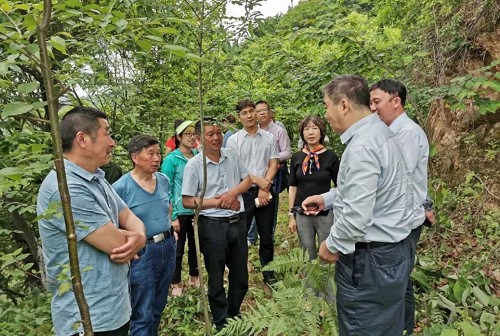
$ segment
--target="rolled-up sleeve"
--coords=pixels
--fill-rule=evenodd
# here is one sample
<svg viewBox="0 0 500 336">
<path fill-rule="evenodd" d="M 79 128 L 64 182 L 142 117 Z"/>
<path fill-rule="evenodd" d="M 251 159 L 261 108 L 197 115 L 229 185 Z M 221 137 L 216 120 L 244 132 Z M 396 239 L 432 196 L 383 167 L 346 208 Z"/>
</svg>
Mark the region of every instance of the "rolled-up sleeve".
<svg viewBox="0 0 500 336">
<path fill-rule="evenodd" d="M 376 198 L 376 193 L 379 179 L 381 175 L 381 168 L 378 155 L 375 150 L 364 146 L 358 146 L 350 149 L 346 161 L 344 172 L 345 183 L 343 187 L 342 194 L 343 208 L 340 216 L 336 218 L 326 242 L 327 248 L 333 253 L 341 252 L 345 254 L 353 253 L 355 249 L 355 242 L 362 241 L 366 233 L 366 228 L 373 224 L 373 215 Z M 333 204 L 331 191 L 325 200 L 325 204 Z"/>
</svg>

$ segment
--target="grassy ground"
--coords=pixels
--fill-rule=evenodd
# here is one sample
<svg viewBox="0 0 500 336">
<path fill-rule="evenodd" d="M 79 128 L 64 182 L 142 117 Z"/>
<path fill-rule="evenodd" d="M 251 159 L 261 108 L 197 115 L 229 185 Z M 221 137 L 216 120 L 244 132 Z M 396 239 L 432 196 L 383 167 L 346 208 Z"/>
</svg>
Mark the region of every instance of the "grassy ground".
<svg viewBox="0 0 500 336">
<path fill-rule="evenodd" d="M 203 321 L 203 311 L 200 292 L 193 288 L 188 288 L 181 297 L 174 298 L 170 297 L 165 310 L 160 335 L 164 336 L 169 335 L 204 335 L 205 331 Z M 248 268 L 249 272 L 249 289 L 241 309 L 243 312 L 248 310 L 250 306 L 254 306 L 256 300 L 261 301 L 265 298 L 271 300 L 272 296 L 271 290 L 263 283 L 262 278 L 261 268 L 258 256 L 258 244 L 249 248 Z M 299 246 L 298 237 L 290 232 L 288 228 L 288 195 L 284 191 L 280 196 L 280 207 L 278 215 L 278 222 L 276 230 L 275 243 L 275 254 L 283 254 L 295 247 Z M 182 278 L 186 284 L 188 280 L 187 268 L 187 255 L 184 259 Z M 205 277 L 206 283 L 206 271 L 204 271 Z"/>
</svg>

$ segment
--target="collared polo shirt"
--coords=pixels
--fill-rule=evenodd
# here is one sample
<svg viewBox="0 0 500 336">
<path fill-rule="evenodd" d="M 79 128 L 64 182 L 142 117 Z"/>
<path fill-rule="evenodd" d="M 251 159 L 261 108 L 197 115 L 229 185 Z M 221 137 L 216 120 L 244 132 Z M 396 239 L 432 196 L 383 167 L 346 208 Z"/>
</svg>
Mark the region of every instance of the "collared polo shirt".
<svg viewBox="0 0 500 336">
<path fill-rule="evenodd" d="M 342 134 L 341 141 L 347 146 L 342 156 L 338 177 L 338 187 L 323 195 L 325 202 L 325 208 L 333 208 L 335 220 L 325 244 L 333 254 L 339 251 L 345 254 L 350 254 L 354 252 L 356 242 L 398 242 L 406 238 L 412 229 L 413 219 L 414 190 L 411 171 L 398 138 L 380 119 L 375 113 L 358 121 Z"/>
<path fill-rule="evenodd" d="M 274 159 L 279 159 L 279 155 L 275 137 L 270 133 L 259 128 L 257 132 L 254 136 L 251 136 L 244 128 L 229 138 L 227 142 L 227 148 L 233 149 L 236 152 L 248 173 L 261 178 L 265 177 L 269 166 L 269 160 Z"/>
<path fill-rule="evenodd" d="M 415 204 L 413 229 L 419 226 L 425 221 L 425 214 L 424 205 L 428 191 L 428 182 L 427 178 L 428 168 L 429 144 L 423 129 L 407 116 L 405 112 L 395 119 L 389 127 L 398 137 L 403 147 L 413 177 L 415 192 L 414 200 Z"/>
<path fill-rule="evenodd" d="M 88 235 L 109 222 L 118 227 L 119 213 L 127 207 L 105 179 L 105 174 L 100 168 L 92 174 L 70 161 L 65 159 L 65 169 L 77 237 L 80 269 L 90 266 L 93 269 L 82 272 L 82 282 L 85 296 L 90 309 L 90 315 L 93 325 L 94 331 L 111 331 L 119 328 L 129 321 L 131 312 L 128 281 L 129 265 L 112 262 L 107 254 L 97 249 L 83 240 Z M 56 173 L 53 169 L 47 176 L 40 187 L 37 202 L 37 216 L 45 215 L 38 223 L 46 265 L 46 272 L 49 289 L 53 295 L 51 306 L 55 336 L 67 336 L 83 331 L 83 326 L 73 329 L 74 324 L 81 320 L 74 293 L 70 291 L 58 296 L 58 287 L 63 281 L 56 279 L 64 268 L 69 268 L 69 259 L 64 218 L 60 204 L 61 198 L 58 189 Z M 58 208 L 58 214 L 49 215 L 47 209 Z"/>
<path fill-rule="evenodd" d="M 214 162 L 207 157 L 206 159 L 207 169 L 207 184 L 204 198 L 209 199 L 214 198 L 219 195 L 221 195 L 240 184 L 249 174 L 235 152 L 231 149 L 227 148 L 220 148 L 221 156 L 219 162 Z M 203 153 L 201 152 L 187 162 L 184 171 L 184 176 L 182 184 L 182 195 L 199 197 L 202 191 L 204 179 L 203 174 Z M 201 215 L 216 217 L 225 217 L 244 212 L 244 204 L 242 196 L 238 194 L 238 199 L 240 203 L 240 208 L 237 212 L 227 209 L 205 209 L 200 211 Z"/>
</svg>

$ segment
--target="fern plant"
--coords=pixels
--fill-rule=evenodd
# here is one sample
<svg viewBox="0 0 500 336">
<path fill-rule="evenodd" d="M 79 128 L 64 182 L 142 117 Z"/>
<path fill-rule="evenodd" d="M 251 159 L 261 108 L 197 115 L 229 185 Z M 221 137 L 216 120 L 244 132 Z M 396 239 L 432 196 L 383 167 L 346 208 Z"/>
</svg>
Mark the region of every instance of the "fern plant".
<svg viewBox="0 0 500 336">
<path fill-rule="evenodd" d="M 272 300 L 264 301 L 259 301 L 239 318 L 229 320 L 227 325 L 218 335 L 258 335 L 264 333 L 269 336 L 280 335 L 328 335 L 335 336 L 339 335 L 336 308 L 335 304 L 327 301 L 327 294 L 328 286 L 331 285 L 331 292 L 335 293 L 334 278 L 334 265 L 324 265 L 317 260 L 310 262 L 304 259 L 304 254 L 301 248 L 295 248 L 285 255 L 277 255 L 273 262 L 269 263 L 263 270 L 273 271 L 281 276 L 282 281 L 278 282 L 274 288 Z M 319 293 L 323 298 L 318 297 L 315 293 Z"/>
</svg>

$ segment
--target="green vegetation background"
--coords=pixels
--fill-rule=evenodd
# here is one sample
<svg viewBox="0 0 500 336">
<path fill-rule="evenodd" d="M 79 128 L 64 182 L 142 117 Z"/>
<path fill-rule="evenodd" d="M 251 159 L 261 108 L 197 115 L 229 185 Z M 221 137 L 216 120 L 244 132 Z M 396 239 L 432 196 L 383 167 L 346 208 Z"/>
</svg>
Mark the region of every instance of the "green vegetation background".
<svg viewBox="0 0 500 336">
<path fill-rule="evenodd" d="M 220 117 L 233 112 L 239 98 L 265 99 L 275 108 L 276 118 L 284 123 L 295 147 L 298 139 L 297 124 L 306 114 L 324 115 L 320 90 L 333 76 L 350 73 L 362 74 L 371 82 L 388 77 L 396 78 L 407 84 L 410 96 L 406 111 L 430 132 L 433 126 L 428 117 L 431 112 L 471 111 L 481 115 L 495 115 L 500 104 L 495 98 L 500 90 L 498 61 L 474 43 L 474 36 L 495 30 L 499 22 L 499 4 L 492 0 L 351 0 L 322 0 L 302 1 L 285 15 L 263 19 L 249 12 L 238 20 L 227 18 L 224 0 L 207 2 L 201 41 L 200 16 L 203 1 L 146 0 L 98 1 L 63 0 L 55 3 L 49 43 L 55 80 L 60 94 L 61 114 L 76 104 L 95 105 L 109 114 L 113 133 L 118 145 L 113 159 L 126 171 L 130 168 L 125 149 L 129 139 L 139 133 L 153 134 L 164 142 L 173 132 L 173 121 L 179 117 L 196 119 L 198 111 L 198 69 L 202 59 L 203 106 L 207 115 Z M 43 263 L 35 218 L 38 187 L 53 164 L 43 83 L 36 62 L 38 55 L 35 32 L 42 8 L 40 2 L 0 0 L 0 208 L 0 335 L 51 335 L 50 298 L 43 288 Z M 498 250 L 500 213 L 497 196 L 486 187 L 478 170 L 464 174 L 450 186 L 447 177 L 431 172 L 430 187 L 435 200 L 436 226 L 424 231 L 413 277 L 417 296 L 417 333 L 428 336 L 499 335 L 500 256 Z M 288 234 L 284 195 L 278 228 L 276 268 L 283 280 L 277 292 L 268 291 L 261 285 L 255 247 L 250 249 L 251 287 L 244 306 L 245 316 L 230 326 L 233 335 L 252 326 L 256 334 L 279 335 L 336 335 L 335 310 L 323 301 L 304 294 L 301 278 L 303 263 L 296 236 Z M 187 295 L 169 301 L 162 329 L 163 335 L 203 335 L 200 299 L 196 290 L 189 290 Z M 482 152 L 484 165 L 496 166 L 500 158 L 500 138 Z M 308 263 L 312 281 L 334 274 L 332 269 Z M 329 131 L 330 147 L 340 155 L 343 149 L 336 135 Z M 472 133 L 463 142 L 468 150 L 478 146 Z M 474 70 L 465 71 L 465 63 L 472 59 L 482 64 Z M 247 9 L 258 9 L 259 0 L 247 1 Z M 441 153 L 432 145 L 431 156 L 439 157 Z"/>
</svg>

